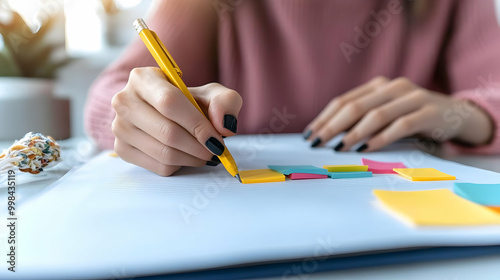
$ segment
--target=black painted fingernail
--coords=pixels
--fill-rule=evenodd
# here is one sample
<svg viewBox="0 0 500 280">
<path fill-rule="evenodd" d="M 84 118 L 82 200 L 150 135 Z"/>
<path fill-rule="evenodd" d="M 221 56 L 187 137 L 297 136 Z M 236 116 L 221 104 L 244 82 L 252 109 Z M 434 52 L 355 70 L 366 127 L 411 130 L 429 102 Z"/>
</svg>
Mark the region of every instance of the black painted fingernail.
<svg viewBox="0 0 500 280">
<path fill-rule="evenodd" d="M 363 144 L 363 145 L 359 147 L 356 151 L 359 152 L 361 152 L 367 149 L 368 147 L 368 145 L 367 144 Z"/>
<path fill-rule="evenodd" d="M 337 144 L 338 145 L 334 147 L 334 150 L 338 152 L 339 151 L 344 147 L 344 144 L 342 140 L 341 142 Z"/>
<path fill-rule="evenodd" d="M 220 141 L 213 137 L 211 137 L 206 141 L 205 145 L 211 152 L 219 156 L 223 153 L 225 148 L 223 144 Z"/>
<path fill-rule="evenodd" d="M 224 114 L 223 125 L 224 127 L 229 130 L 233 132 L 233 133 L 237 133 L 237 119 L 233 115 L 227 114 L 225 116 Z"/>
<path fill-rule="evenodd" d="M 303 133 L 304 140 L 305 138 L 306 140 L 311 136 L 313 131 L 311 130 L 309 130 Z"/>
<path fill-rule="evenodd" d="M 221 163 L 220 159 L 219 158 L 219 157 L 214 155 L 211 159 L 212 162 L 216 162 Z"/>
<path fill-rule="evenodd" d="M 209 166 L 216 166 L 220 164 L 220 162 L 208 161 L 207 161 L 206 165 Z"/>
<path fill-rule="evenodd" d="M 311 147 L 315 147 L 321 144 L 321 139 L 318 137 L 312 142 Z"/>
</svg>

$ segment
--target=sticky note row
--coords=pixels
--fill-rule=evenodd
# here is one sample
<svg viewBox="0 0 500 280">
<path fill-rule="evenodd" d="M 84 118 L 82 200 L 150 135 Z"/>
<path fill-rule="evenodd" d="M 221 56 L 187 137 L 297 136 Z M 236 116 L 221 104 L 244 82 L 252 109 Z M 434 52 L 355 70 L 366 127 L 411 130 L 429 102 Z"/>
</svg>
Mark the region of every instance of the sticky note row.
<svg viewBox="0 0 500 280">
<path fill-rule="evenodd" d="M 407 168 L 403 163 L 399 162 L 383 162 L 362 158 L 362 163 L 368 166 L 368 170 L 376 174 L 398 174 L 410 180 L 415 181 L 426 181 L 449 180 L 456 180 L 455 176 L 450 175 L 442 172 L 433 168 Z"/>
<path fill-rule="evenodd" d="M 415 191 L 395 191 L 375 190 L 374 195 L 380 200 L 382 204 L 394 214 L 414 225 L 431 226 L 452 226 L 483 225 L 500 224 L 500 215 L 487 208 L 467 200 L 455 194 L 451 191 L 447 189 L 439 189 L 437 190 Z"/>
<path fill-rule="evenodd" d="M 382 174 L 389 174 L 389 168 L 396 166 L 404 166 L 404 164 L 396 162 L 379 162 L 366 159 L 361 159 L 366 165 L 325 165 L 321 168 L 310 165 L 268 165 L 269 169 L 261 169 L 252 173 L 248 171 L 240 175 L 241 179 L 247 182 L 275 182 L 276 173 L 283 175 L 288 175 L 290 179 L 294 180 L 303 179 L 321 179 L 329 177 L 333 179 L 355 178 L 372 177 L 373 172 L 378 172 Z M 392 172 L 400 175 L 413 181 L 456 180 L 455 176 L 447 174 L 433 168 L 392 168 Z M 279 180 L 284 181 L 284 177 Z M 267 176 L 270 178 L 266 181 Z"/>
<path fill-rule="evenodd" d="M 328 174 L 327 170 L 310 165 L 279 166 L 275 165 L 269 165 L 269 169 L 248 170 L 244 171 L 240 171 L 240 179 L 243 184 L 259 183 L 272 182 L 276 182 L 285 181 L 285 175 L 290 175 L 290 178 L 295 180 L 300 179 L 311 179 L 328 178 Z"/>
<path fill-rule="evenodd" d="M 349 178 L 353 178 L 372 177 L 372 172 L 328 172 L 328 170 L 310 165 L 268 165 L 269 169 L 264 169 L 240 171 L 240 178 L 242 183 L 246 184 L 257 183 L 285 181 L 285 175 L 288 175 L 290 179 L 294 180 L 307 179 L 323 179 L 330 178 L 334 179 Z"/>
<path fill-rule="evenodd" d="M 269 168 L 277 172 L 281 173 L 285 175 L 289 175 L 293 173 L 321 174 L 324 175 L 328 174 L 330 172 L 365 172 L 369 169 L 367 165 L 325 165 L 321 168 L 310 165 L 268 165 Z"/>
<path fill-rule="evenodd" d="M 322 166 L 325 168 L 320 168 L 310 165 L 286 165 L 282 166 L 274 165 L 268 165 L 269 168 L 275 171 L 289 176 L 289 178 L 293 180 L 302 179 L 323 179 L 329 177 L 333 179 L 372 177 L 372 172 L 366 172 L 368 166 L 352 165 L 328 165 Z"/>
</svg>

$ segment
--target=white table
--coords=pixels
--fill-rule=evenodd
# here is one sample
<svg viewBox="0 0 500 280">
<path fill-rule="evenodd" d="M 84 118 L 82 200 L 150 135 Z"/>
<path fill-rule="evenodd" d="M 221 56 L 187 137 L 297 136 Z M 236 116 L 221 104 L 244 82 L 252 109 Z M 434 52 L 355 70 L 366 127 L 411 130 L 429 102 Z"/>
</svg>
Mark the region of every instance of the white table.
<svg viewBox="0 0 500 280">
<path fill-rule="evenodd" d="M 403 277 L 407 280 L 419 279 L 497 279 L 500 268 L 500 256 L 487 256 L 464 259 L 439 261 L 430 263 L 426 262 L 402 265 L 398 265 L 332 272 L 319 273 L 308 275 L 301 275 L 301 279 L 399 279 Z M 61 177 L 73 167 L 84 162 L 94 156 L 98 151 L 91 141 L 83 137 L 60 141 L 64 161 L 57 166 L 37 176 L 26 174 L 18 176 L 18 184 L 23 186 L 18 191 L 19 198 L 32 196 Z M 500 156 L 486 156 L 458 154 L 445 146 L 434 149 L 433 154 L 446 159 L 469 165 L 500 172 Z M 401 145 L 405 146 L 411 145 L 411 141 L 406 141 L 395 145 L 390 148 L 397 148 Z M 12 142 L 0 142 L 0 149 L 10 146 Z M 0 201 L 6 201 L 6 191 L 1 191 L 0 196 Z M 5 179 L 0 179 L 1 184 L 6 184 Z M 268 279 L 281 279 L 281 276 Z"/>
</svg>

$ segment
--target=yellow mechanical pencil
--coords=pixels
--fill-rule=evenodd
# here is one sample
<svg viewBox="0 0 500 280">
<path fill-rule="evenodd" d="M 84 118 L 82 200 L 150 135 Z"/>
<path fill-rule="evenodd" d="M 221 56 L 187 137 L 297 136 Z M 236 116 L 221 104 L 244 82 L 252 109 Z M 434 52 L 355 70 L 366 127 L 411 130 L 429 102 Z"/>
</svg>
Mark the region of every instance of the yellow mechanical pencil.
<svg viewBox="0 0 500 280">
<path fill-rule="evenodd" d="M 181 78 L 182 76 L 182 72 L 156 34 L 156 33 L 149 29 L 143 19 L 136 19 L 133 24 L 137 32 L 152 55 L 161 69 L 167 77 L 168 81 L 181 90 L 188 99 L 199 111 L 202 115 L 206 117 L 201 109 L 193 97 L 188 90 Z M 219 158 L 221 162 L 230 174 L 241 182 L 237 166 L 232 156 L 226 146 L 223 153 Z"/>
</svg>

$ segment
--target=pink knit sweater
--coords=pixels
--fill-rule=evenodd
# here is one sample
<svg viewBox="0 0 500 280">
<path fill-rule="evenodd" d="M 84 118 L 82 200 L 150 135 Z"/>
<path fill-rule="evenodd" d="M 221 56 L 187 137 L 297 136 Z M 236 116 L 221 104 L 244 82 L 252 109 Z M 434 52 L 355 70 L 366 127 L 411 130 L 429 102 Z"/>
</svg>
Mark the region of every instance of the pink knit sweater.
<svg viewBox="0 0 500 280">
<path fill-rule="evenodd" d="M 489 145 L 472 150 L 481 153 L 500 153 L 500 31 L 495 14 L 493 1 L 459 0 L 447 0 L 433 1 L 427 12 L 411 24 L 399 0 L 198 0 L 161 0 L 147 22 L 150 28 L 156 31 L 183 71 L 187 86 L 197 86 L 215 81 L 238 91 L 243 98 L 244 104 L 238 119 L 238 132 L 243 133 L 265 133 L 300 132 L 322 110 L 329 100 L 379 75 L 391 78 L 405 76 L 422 87 L 474 101 L 490 114 L 495 123 L 495 137 Z M 103 148 L 112 148 L 114 138 L 110 126 L 115 114 L 110 104 L 112 96 L 125 87 L 131 68 L 157 65 L 140 40 L 136 39 L 118 60 L 100 75 L 91 89 L 86 107 L 86 130 Z"/>
</svg>

